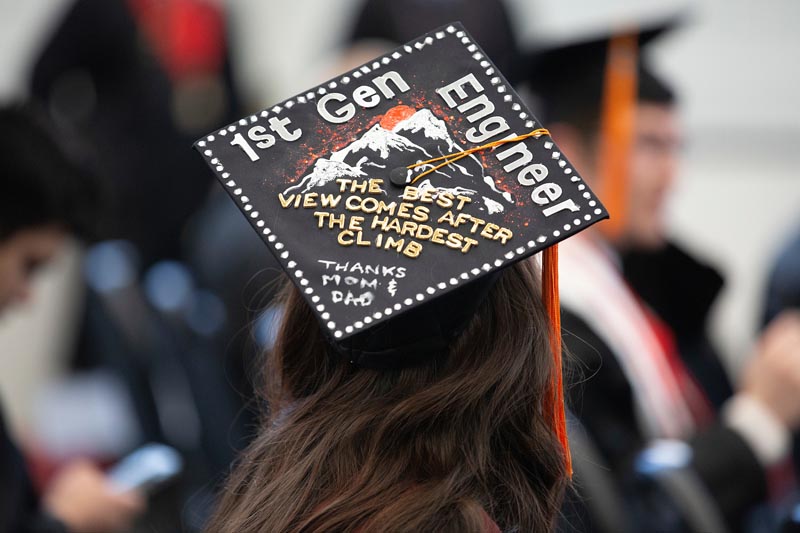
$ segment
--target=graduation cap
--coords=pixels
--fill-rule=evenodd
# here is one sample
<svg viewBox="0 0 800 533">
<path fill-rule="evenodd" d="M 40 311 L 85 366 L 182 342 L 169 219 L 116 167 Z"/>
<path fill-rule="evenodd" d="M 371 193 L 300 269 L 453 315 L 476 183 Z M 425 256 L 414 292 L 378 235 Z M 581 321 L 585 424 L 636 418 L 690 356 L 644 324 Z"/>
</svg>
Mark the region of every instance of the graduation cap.
<svg viewBox="0 0 800 533">
<path fill-rule="evenodd" d="M 606 211 L 502 75 L 460 24 L 454 23 L 430 32 L 387 54 L 305 92 L 202 137 L 195 145 L 313 310 L 333 349 L 361 367 L 384 369 L 415 365 L 439 355 L 467 323 L 502 269 L 547 249 L 544 298 L 553 319 L 553 353 L 560 358 L 560 337 L 555 276 L 555 243 L 607 217 Z M 559 362 L 555 386 L 556 429 L 565 440 Z"/>
<path fill-rule="evenodd" d="M 593 37 L 553 47 L 543 47 L 532 54 L 529 60 L 528 79 L 532 90 L 541 99 L 542 117 L 546 122 L 562 121 L 584 123 L 600 120 L 612 47 L 625 47 L 625 54 L 631 54 L 630 63 L 635 69 L 634 85 L 637 99 L 659 102 L 673 102 L 674 96 L 673 89 L 655 74 L 638 51 L 679 24 L 682 19 L 674 16 L 666 21 L 660 22 L 640 31 L 630 30 Z"/>
<path fill-rule="evenodd" d="M 513 27 L 505 3 L 500 0 L 363 0 L 350 37 L 353 42 L 370 39 L 379 39 L 397 43 L 404 43 L 433 27 L 448 23 L 453 20 L 459 20 L 477 41 L 485 52 L 511 82 L 515 83 L 518 78 L 521 55 Z"/>
<path fill-rule="evenodd" d="M 640 53 L 642 48 L 683 22 L 683 15 L 675 15 L 640 30 L 624 30 L 536 51 L 531 55 L 528 79 L 531 89 L 539 99 L 546 123 L 563 122 L 570 123 L 583 131 L 600 132 L 603 143 L 599 155 L 599 171 L 602 175 L 602 194 L 613 217 L 609 224 L 603 226 L 604 233 L 612 237 L 622 231 L 626 209 L 628 155 L 632 145 L 634 108 L 638 101 L 672 104 L 675 97 L 672 88 L 655 74 Z"/>
</svg>

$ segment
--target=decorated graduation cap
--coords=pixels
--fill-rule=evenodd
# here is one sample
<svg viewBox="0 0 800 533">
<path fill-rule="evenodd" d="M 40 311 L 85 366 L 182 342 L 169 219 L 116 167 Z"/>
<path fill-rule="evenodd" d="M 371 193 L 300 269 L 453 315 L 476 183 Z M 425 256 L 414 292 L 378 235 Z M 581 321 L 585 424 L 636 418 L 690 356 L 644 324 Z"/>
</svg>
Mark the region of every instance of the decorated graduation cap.
<svg viewBox="0 0 800 533">
<path fill-rule="evenodd" d="M 548 48 L 543 47 L 531 56 L 528 79 L 532 90 L 540 100 L 543 117 L 548 123 L 567 122 L 585 131 L 599 131 L 604 144 L 599 153 L 599 171 L 602 175 L 602 195 L 613 218 L 602 228 L 611 238 L 621 230 L 625 222 L 626 204 L 628 156 L 633 138 L 634 110 L 637 101 L 671 104 L 675 98 L 672 88 L 655 74 L 641 54 L 641 49 L 683 22 L 683 15 L 672 15 L 639 29 L 621 29 L 616 32 Z"/>
<path fill-rule="evenodd" d="M 607 217 L 605 209 L 486 55 L 459 23 L 453 23 L 422 36 L 412 42 L 336 78 L 203 137 L 195 145 L 316 314 L 331 346 L 358 366 L 381 369 L 410 366 L 437 356 L 466 324 L 502 269 L 546 249 L 543 298 L 553 320 L 552 340 L 558 371 L 553 380 L 554 428 L 565 439 L 560 378 L 560 334 L 555 273 L 555 243 Z"/>
</svg>

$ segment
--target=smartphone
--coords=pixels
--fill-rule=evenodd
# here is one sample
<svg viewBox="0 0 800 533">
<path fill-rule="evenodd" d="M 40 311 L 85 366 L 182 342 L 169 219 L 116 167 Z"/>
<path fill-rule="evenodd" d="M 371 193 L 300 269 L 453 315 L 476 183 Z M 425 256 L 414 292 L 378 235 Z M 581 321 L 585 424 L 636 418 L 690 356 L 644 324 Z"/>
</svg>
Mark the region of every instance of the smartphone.
<svg viewBox="0 0 800 533">
<path fill-rule="evenodd" d="M 148 492 L 174 478 L 183 470 L 183 460 L 179 453 L 173 448 L 164 444 L 150 443 L 139 448 L 122 459 L 107 472 L 108 480 L 118 491 L 123 492 L 131 490 L 139 490 Z"/>
</svg>

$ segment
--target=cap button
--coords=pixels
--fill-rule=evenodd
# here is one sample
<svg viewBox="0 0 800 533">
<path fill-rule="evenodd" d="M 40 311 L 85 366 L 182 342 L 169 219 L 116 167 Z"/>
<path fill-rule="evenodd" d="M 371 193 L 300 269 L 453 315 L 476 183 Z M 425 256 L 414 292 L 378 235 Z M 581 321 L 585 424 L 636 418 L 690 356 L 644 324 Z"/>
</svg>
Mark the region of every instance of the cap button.
<svg viewBox="0 0 800 533">
<path fill-rule="evenodd" d="M 398 187 L 404 187 L 410 183 L 413 175 L 413 170 L 409 169 L 405 167 L 398 167 L 393 169 L 390 173 L 389 177 L 392 184 Z"/>
</svg>

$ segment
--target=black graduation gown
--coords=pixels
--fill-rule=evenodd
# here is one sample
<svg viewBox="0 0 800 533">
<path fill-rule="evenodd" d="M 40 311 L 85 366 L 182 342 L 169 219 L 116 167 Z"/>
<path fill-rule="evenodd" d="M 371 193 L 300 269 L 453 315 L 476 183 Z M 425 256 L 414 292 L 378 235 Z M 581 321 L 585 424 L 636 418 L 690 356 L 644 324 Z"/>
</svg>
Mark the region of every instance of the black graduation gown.
<svg viewBox="0 0 800 533">
<path fill-rule="evenodd" d="M 653 492 L 643 489 L 636 471 L 635 460 L 647 443 L 637 419 L 631 385 L 612 351 L 581 318 L 565 309 L 561 318 L 568 361 L 566 373 L 568 403 L 573 413 L 583 426 L 607 465 L 625 501 L 630 503 L 632 531 L 648 531 L 664 525 L 648 509 L 653 499 Z M 730 386 L 724 371 L 704 334 L 706 313 L 721 284 L 721 279 L 711 270 L 698 264 L 674 246 L 662 252 L 670 256 L 627 257 L 626 273 L 635 272 L 628 281 L 634 289 L 643 288 L 640 295 L 674 330 L 682 358 L 689 371 L 717 408 L 730 394 Z M 767 484 L 765 472 L 752 451 L 739 434 L 718 422 L 699 431 L 689 443 L 693 453 L 690 467 L 701 481 L 730 530 L 737 531 L 741 529 L 745 515 L 767 496 Z M 692 289 L 685 283 L 701 283 L 702 277 L 713 274 L 719 279 L 713 291 L 704 291 L 705 285 Z M 672 296 L 673 308 L 666 306 Z M 602 530 L 595 527 L 588 527 L 583 530 Z M 675 316 L 679 318 L 678 323 L 670 319 Z M 659 506 L 666 503 L 660 498 Z"/>
<path fill-rule="evenodd" d="M 723 287 L 723 278 L 716 269 L 697 260 L 676 244 L 670 242 L 663 248 L 653 251 L 628 251 L 621 254 L 623 273 L 626 281 L 638 295 L 670 328 L 675 337 L 679 354 L 683 362 L 701 386 L 704 392 L 715 408 L 719 408 L 732 394 L 732 388 L 720 357 L 707 336 L 707 321 L 710 309 Z"/>
</svg>

